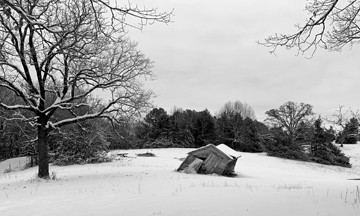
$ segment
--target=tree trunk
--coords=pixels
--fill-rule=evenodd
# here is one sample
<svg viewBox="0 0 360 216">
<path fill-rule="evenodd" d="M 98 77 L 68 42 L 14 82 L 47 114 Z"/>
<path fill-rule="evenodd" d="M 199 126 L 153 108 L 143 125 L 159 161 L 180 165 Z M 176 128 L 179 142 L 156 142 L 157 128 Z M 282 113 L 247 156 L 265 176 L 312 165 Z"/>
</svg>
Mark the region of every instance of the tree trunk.
<svg viewBox="0 0 360 216">
<path fill-rule="evenodd" d="M 340 139 L 340 147 L 344 147 L 343 146 L 345 139 L 345 135 L 341 134 Z"/>
<path fill-rule="evenodd" d="M 48 138 L 48 133 L 46 128 L 44 124 L 42 124 L 38 126 L 38 162 L 39 164 L 38 177 L 43 178 L 49 178 L 49 172 L 48 153 L 48 142 L 47 144 Z"/>
<path fill-rule="evenodd" d="M 294 135 L 292 131 L 290 131 L 289 134 L 289 146 L 292 146 L 294 142 Z"/>
</svg>

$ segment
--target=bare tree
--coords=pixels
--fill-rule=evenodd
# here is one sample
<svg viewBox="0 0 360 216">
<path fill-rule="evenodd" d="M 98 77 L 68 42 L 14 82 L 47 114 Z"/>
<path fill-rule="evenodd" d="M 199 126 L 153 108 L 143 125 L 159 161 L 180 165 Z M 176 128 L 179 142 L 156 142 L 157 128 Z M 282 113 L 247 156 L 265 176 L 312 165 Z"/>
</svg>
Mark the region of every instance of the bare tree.
<svg viewBox="0 0 360 216">
<path fill-rule="evenodd" d="M 32 113 L 31 118 L 20 114 L 9 119 L 18 119 L 32 124 L 37 130 L 36 138 L 38 151 L 39 165 L 38 177 L 49 178 L 48 153 L 48 137 L 50 132 L 65 125 L 89 119 L 96 118 L 118 119 L 119 116 L 134 114 L 147 104 L 151 93 L 144 90 L 139 80 L 152 75 L 151 68 L 151 61 L 136 49 L 136 45 L 127 39 L 124 28 L 130 25 L 134 27 L 141 28 L 149 22 L 169 22 L 171 13 L 158 13 L 156 9 L 140 9 L 135 5 L 130 4 L 120 7 L 118 1 L 98 0 L 0 0 L 0 85 L 10 90 L 22 99 L 22 104 L 7 104 L 0 101 L 0 107 L 8 110 L 19 111 L 27 111 Z M 93 111 L 80 115 L 73 110 L 77 108 L 89 106 L 90 101 L 98 107 Z M 65 110 L 71 114 L 69 118 L 58 120 L 52 117 L 57 110 Z M 56 95 L 56 99 L 51 101 L 47 95 Z M 127 21 L 130 16 L 132 23 Z M 105 94 L 109 97 L 99 96 Z"/>
<path fill-rule="evenodd" d="M 356 119 L 360 122 L 360 110 L 352 110 L 350 107 L 349 110 L 351 114 L 352 117 Z"/>
<path fill-rule="evenodd" d="M 337 110 L 333 113 L 331 118 L 328 118 L 326 119 L 329 123 L 334 125 L 334 127 L 333 127 L 337 133 L 339 137 L 338 136 L 338 141 L 339 141 L 341 145 L 340 145 L 342 148 L 345 140 L 345 133 L 343 133 L 347 123 L 349 121 L 348 116 L 349 110 L 345 111 L 343 110 L 344 106 L 339 106 L 339 109 Z"/>
<path fill-rule="evenodd" d="M 302 103 L 298 104 L 293 102 L 287 102 L 279 107 L 278 109 L 271 109 L 265 113 L 269 116 L 265 121 L 269 122 L 273 126 L 285 129 L 285 131 L 288 137 L 291 146 L 294 142 L 302 132 L 300 126 L 302 124 L 310 123 L 309 117 L 310 117 L 314 114 L 312 111 L 312 107 L 310 104 L 306 104 Z"/>
<path fill-rule="evenodd" d="M 233 102 L 229 101 L 221 108 L 218 115 L 224 114 L 228 116 L 228 117 L 232 117 L 236 114 L 240 114 L 243 119 L 248 118 L 255 120 L 256 118 L 255 113 L 252 107 L 246 103 L 241 103 L 243 102 L 237 101 Z"/>
<path fill-rule="evenodd" d="M 292 34 L 276 34 L 265 39 L 265 41 L 259 43 L 271 48 L 270 52 L 274 52 L 280 45 L 287 48 L 297 48 L 300 53 L 310 51 L 313 55 L 318 47 L 327 49 L 333 51 L 340 51 L 346 44 L 351 46 L 359 41 L 360 37 L 360 28 L 358 24 L 360 17 L 359 13 L 360 11 L 360 0 L 312 0 L 307 3 L 305 8 L 310 14 L 304 25 L 296 25 L 297 31 Z"/>
</svg>

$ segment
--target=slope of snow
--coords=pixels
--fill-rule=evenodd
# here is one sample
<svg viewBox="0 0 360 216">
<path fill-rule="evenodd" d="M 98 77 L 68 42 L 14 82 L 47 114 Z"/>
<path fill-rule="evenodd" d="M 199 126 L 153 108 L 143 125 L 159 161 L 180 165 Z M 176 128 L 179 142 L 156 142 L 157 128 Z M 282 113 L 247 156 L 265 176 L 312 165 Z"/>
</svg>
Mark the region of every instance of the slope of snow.
<svg viewBox="0 0 360 216">
<path fill-rule="evenodd" d="M 360 215 L 360 181 L 350 180 L 360 177 L 360 145 L 346 145 L 343 150 L 350 157 L 354 168 L 346 168 L 307 163 L 275 158 L 260 154 L 241 153 L 242 157 L 238 159 L 235 170 L 238 174 L 236 178 L 231 178 L 214 175 L 200 175 L 179 173 L 175 171 L 181 163 L 181 158 L 185 158 L 191 149 L 120 150 L 113 153 L 128 153 L 128 157 L 109 163 L 70 166 L 66 167 L 51 166 L 51 171 L 57 180 L 39 180 L 35 177 L 37 168 L 33 168 L 4 174 L 0 173 L 0 216 L 35 215 L 64 215 L 68 216 L 109 215 L 123 216 L 142 215 L 171 215 L 175 216 L 190 215 L 248 215 L 252 216 L 275 215 L 279 216 L 314 215 Z M 139 157 L 135 154 L 148 152 L 154 153 L 157 157 Z"/>
</svg>

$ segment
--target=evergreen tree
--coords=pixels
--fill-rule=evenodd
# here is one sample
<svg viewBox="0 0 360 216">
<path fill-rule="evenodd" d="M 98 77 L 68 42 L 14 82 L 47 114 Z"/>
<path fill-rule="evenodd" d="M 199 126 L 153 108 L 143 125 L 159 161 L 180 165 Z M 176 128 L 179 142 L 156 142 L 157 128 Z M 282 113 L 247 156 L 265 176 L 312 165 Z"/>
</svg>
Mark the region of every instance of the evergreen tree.
<svg viewBox="0 0 360 216">
<path fill-rule="evenodd" d="M 169 124 L 169 117 L 166 111 L 162 108 L 155 108 L 149 112 L 150 113 L 146 115 L 144 119 L 145 123 L 149 126 L 149 130 L 146 136 L 147 141 L 151 141 L 150 142 L 154 141 L 161 136 L 165 136 L 166 137 L 168 136 Z"/>
<path fill-rule="evenodd" d="M 228 115 L 228 113 L 224 112 L 222 113 L 220 113 L 220 114 L 216 121 L 217 141 L 218 143 L 222 143 L 227 145 L 235 149 L 238 142 L 238 139 L 241 133 L 241 126 L 243 125 L 243 121 L 242 116 L 238 113 L 237 113 L 233 115 Z"/>
<path fill-rule="evenodd" d="M 326 134 L 325 130 L 321 127 L 322 121 L 320 117 L 314 122 L 313 136 L 311 144 L 311 151 L 314 156 L 318 156 L 317 155 L 319 151 L 320 150 L 325 148 L 325 145 L 328 141 L 327 137 L 326 139 Z"/>
<path fill-rule="evenodd" d="M 328 133 L 322 126 L 322 121 L 320 117 L 315 121 L 314 126 L 313 137 L 311 147 L 311 160 L 320 163 L 324 164 L 342 166 L 347 167 L 351 167 L 351 164 L 349 162 L 349 158 L 344 155 L 340 150 L 339 148 L 332 144 L 330 140 L 331 134 Z"/>
<path fill-rule="evenodd" d="M 275 127 L 271 127 L 269 131 L 269 134 L 262 139 L 262 142 L 268 155 L 282 158 L 306 161 L 310 160 L 308 156 L 300 145 L 294 143 L 290 145 L 289 144 L 288 134 L 284 130 L 282 127 L 276 126 Z"/>
<path fill-rule="evenodd" d="M 223 143 L 239 151 L 250 152 L 262 152 L 264 149 L 261 141 L 260 136 L 258 129 L 259 123 L 252 119 L 247 117 L 246 116 L 245 120 L 240 112 L 231 112 L 231 109 L 227 109 L 219 114 L 216 122 L 217 126 L 218 143 Z M 261 125 L 261 130 L 264 126 L 267 128 L 265 125 Z"/>
<path fill-rule="evenodd" d="M 216 137 L 215 122 L 214 118 L 213 117 L 207 109 L 206 110 L 199 112 L 195 112 L 195 118 L 193 123 L 193 127 L 192 133 L 195 140 L 195 147 L 200 147 L 214 142 Z"/>
<path fill-rule="evenodd" d="M 166 111 L 162 108 L 154 108 L 144 117 L 143 121 L 139 121 L 134 127 L 137 146 L 141 148 L 165 147 L 169 147 L 168 141 L 170 134 L 170 118 Z"/>
<path fill-rule="evenodd" d="M 237 144 L 234 149 L 241 151 L 246 152 L 260 152 L 264 151 L 264 148 L 261 142 L 260 135 L 260 133 L 257 126 L 256 125 L 255 121 L 249 118 L 245 118 L 242 122 L 242 124 L 240 128 L 240 134 L 237 135 Z"/>
<path fill-rule="evenodd" d="M 348 123 L 346 123 L 345 127 L 342 133 L 343 133 L 345 140 L 344 138 L 344 143 L 349 144 L 355 144 L 357 143 L 357 139 L 359 132 L 359 123 L 357 119 L 358 118 L 351 118 Z"/>
<path fill-rule="evenodd" d="M 193 112 L 189 110 L 184 111 L 182 110 L 176 110 L 170 117 L 170 138 L 173 144 L 177 147 L 195 147 L 195 140 L 193 135 L 191 132 L 193 129 L 193 124 L 192 124 L 194 117 Z"/>
<path fill-rule="evenodd" d="M 328 136 L 327 135 L 328 141 L 333 142 L 335 139 L 336 141 L 336 132 L 333 127 L 334 126 L 330 126 L 330 128 L 328 129 L 326 129 Z"/>
</svg>

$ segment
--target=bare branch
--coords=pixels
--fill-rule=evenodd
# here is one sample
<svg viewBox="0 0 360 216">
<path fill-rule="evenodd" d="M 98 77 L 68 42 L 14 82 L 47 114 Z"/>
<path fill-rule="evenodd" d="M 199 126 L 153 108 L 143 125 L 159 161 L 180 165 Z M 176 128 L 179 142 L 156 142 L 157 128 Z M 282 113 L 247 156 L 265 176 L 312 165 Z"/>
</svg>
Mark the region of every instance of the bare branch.
<svg viewBox="0 0 360 216">
<path fill-rule="evenodd" d="M 140 81 L 152 76 L 152 62 L 136 49 L 136 43 L 131 42 L 126 36 L 125 27 L 132 26 L 141 29 L 145 25 L 157 22 L 166 23 L 170 22 L 171 12 L 158 12 L 157 8 L 149 9 L 141 9 L 136 5 L 129 4 L 124 6 L 118 6 L 120 1 L 112 0 L 48 0 L 22 1 L 0 0 L 0 87 L 14 93 L 21 101 L 0 101 L 0 108 L 18 113 L 6 119 L 27 122 L 37 129 L 38 140 L 39 160 L 45 162 L 39 166 L 39 176 L 44 177 L 48 176 L 47 155 L 47 140 L 51 131 L 66 125 L 95 118 L 116 119 L 137 115 L 145 107 L 149 106 L 149 101 L 152 96 L 151 92 L 144 90 Z"/>
<path fill-rule="evenodd" d="M 308 3 L 305 9 L 309 12 L 310 16 L 303 26 L 297 25 L 297 31 L 292 34 L 276 34 L 267 38 L 263 41 L 258 43 L 267 47 L 271 48 L 270 53 L 274 53 L 278 47 L 284 47 L 287 49 L 296 48 L 298 52 L 303 54 L 311 51 L 311 56 L 315 53 L 318 47 L 334 51 L 340 51 L 346 44 L 351 46 L 356 43 L 357 43 L 360 38 L 360 29 L 357 23 L 359 22 L 360 18 L 359 11 L 360 13 L 360 0 L 354 0 L 345 1 L 337 0 L 313 0 Z"/>
</svg>

